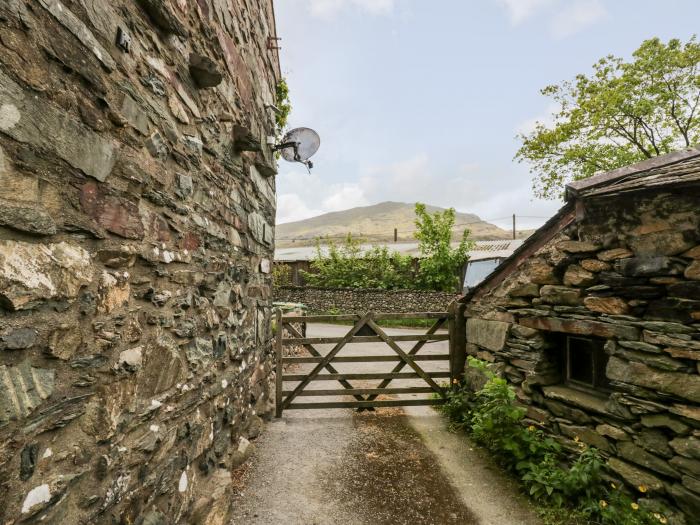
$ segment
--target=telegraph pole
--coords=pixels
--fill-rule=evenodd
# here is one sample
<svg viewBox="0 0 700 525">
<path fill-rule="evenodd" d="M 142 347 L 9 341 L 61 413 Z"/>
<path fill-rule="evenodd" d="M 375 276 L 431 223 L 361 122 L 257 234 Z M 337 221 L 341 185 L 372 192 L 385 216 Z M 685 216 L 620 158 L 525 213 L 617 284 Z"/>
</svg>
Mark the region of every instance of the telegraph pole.
<svg viewBox="0 0 700 525">
<path fill-rule="evenodd" d="M 516 238 L 516 216 L 514 213 L 512 216 L 512 235 L 514 241 Z"/>
</svg>

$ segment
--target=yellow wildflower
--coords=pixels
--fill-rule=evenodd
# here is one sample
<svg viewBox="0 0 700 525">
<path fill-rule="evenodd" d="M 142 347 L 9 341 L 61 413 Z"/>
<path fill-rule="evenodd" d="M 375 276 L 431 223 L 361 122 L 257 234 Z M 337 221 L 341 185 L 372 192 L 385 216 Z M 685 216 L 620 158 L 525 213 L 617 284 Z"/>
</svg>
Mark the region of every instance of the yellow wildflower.
<svg viewBox="0 0 700 525">
<path fill-rule="evenodd" d="M 599 503 L 600 507 L 603 508 L 607 507 L 608 504 L 607 503 L 605 500 L 600 500 Z"/>
<path fill-rule="evenodd" d="M 659 522 L 663 524 L 666 524 L 667 523 L 667 519 L 663 516 L 662 515 L 659 519 Z"/>
<path fill-rule="evenodd" d="M 528 427 L 528 431 L 533 432 L 536 430 L 535 426 L 531 425 Z"/>
<path fill-rule="evenodd" d="M 646 493 L 648 489 L 648 487 L 647 486 L 642 484 L 642 485 L 639 486 L 638 489 L 641 493 Z"/>
<path fill-rule="evenodd" d="M 654 513 L 653 516 L 658 520 L 660 520 L 661 516 L 659 513 Z"/>
<path fill-rule="evenodd" d="M 633 502 L 631 504 L 631 508 L 636 511 L 637 510 L 639 509 L 639 505 L 637 503 Z"/>
<path fill-rule="evenodd" d="M 617 487 L 615 483 L 612 483 L 610 484 L 612 489 L 617 489 Z"/>
</svg>

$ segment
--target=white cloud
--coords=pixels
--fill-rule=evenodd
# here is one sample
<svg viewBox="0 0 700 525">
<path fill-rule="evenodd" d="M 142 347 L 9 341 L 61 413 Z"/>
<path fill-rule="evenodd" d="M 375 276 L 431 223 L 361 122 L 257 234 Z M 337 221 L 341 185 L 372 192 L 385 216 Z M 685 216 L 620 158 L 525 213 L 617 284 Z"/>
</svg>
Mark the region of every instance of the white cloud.
<svg viewBox="0 0 700 525">
<path fill-rule="evenodd" d="M 361 186 L 363 182 L 357 183 L 342 182 L 328 185 L 320 174 L 315 171 L 311 174 L 299 171 L 293 171 L 280 174 L 277 181 L 278 194 L 276 223 L 283 223 L 301 220 L 325 213 L 342 210 L 369 204 L 365 189 Z"/>
<path fill-rule="evenodd" d="M 305 0 L 312 15 L 319 18 L 331 18 L 345 9 L 350 8 L 356 8 L 373 15 L 380 15 L 387 14 L 393 10 L 394 6 L 394 0 Z"/>
<path fill-rule="evenodd" d="M 537 12 L 550 5 L 557 0 L 497 0 L 498 4 L 502 6 L 506 11 L 510 20 L 512 25 L 519 25 Z"/>
<path fill-rule="evenodd" d="M 549 18 L 550 33 L 554 38 L 561 39 L 575 34 L 607 17 L 608 13 L 602 0 L 495 0 L 504 9 L 512 25 L 517 26 L 532 18 L 537 14 L 541 14 Z"/>
<path fill-rule="evenodd" d="M 327 184 L 321 172 L 315 171 L 310 175 L 302 171 L 283 172 L 277 178 L 278 197 L 277 223 L 292 222 L 330 212 L 387 201 L 420 202 L 443 207 L 455 207 L 458 211 L 475 213 L 485 220 L 490 220 L 505 228 L 510 228 L 511 214 L 533 216 L 537 218 L 518 218 L 518 228 L 534 227 L 544 222 L 543 217 L 550 217 L 558 208 L 561 203 L 531 199 L 530 177 L 497 172 L 471 164 L 447 169 L 435 165 L 429 155 L 421 153 L 404 160 L 365 168 L 362 175 L 351 181 Z"/>
<path fill-rule="evenodd" d="M 319 209 L 313 209 L 309 208 L 302 198 L 296 193 L 287 193 L 278 195 L 277 202 L 277 222 L 280 223 L 297 221 L 318 215 L 323 212 Z"/>
<path fill-rule="evenodd" d="M 478 163 L 474 162 L 471 162 L 463 164 L 459 167 L 459 171 L 464 174 L 468 174 L 475 173 L 479 172 L 481 169 L 481 165 Z"/>
<path fill-rule="evenodd" d="M 323 199 L 322 206 L 326 212 L 338 211 L 360 206 L 364 206 L 370 204 L 362 188 L 356 184 L 344 183 L 330 186 L 330 192 L 328 196 Z"/>
<path fill-rule="evenodd" d="M 606 18 L 608 14 L 607 10 L 600 0 L 576 0 L 554 16 L 551 23 L 551 29 L 552 35 L 556 38 L 565 38 L 575 34 L 581 31 L 587 27 L 600 21 Z"/>
<path fill-rule="evenodd" d="M 538 123 L 542 123 L 549 128 L 554 122 L 554 116 L 561 108 L 555 103 L 550 103 L 542 113 L 526 120 L 520 123 L 516 128 L 516 133 L 527 135 L 531 133 L 535 130 Z"/>
</svg>

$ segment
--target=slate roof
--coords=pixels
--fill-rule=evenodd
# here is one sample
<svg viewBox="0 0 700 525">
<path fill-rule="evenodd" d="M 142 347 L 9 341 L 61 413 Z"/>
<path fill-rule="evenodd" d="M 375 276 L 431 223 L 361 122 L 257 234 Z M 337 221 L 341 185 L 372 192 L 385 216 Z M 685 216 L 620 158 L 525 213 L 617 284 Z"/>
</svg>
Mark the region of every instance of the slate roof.
<svg viewBox="0 0 700 525">
<path fill-rule="evenodd" d="M 653 189 L 667 185 L 697 184 L 700 180 L 700 146 L 696 146 L 665 155 L 659 156 L 628 166 L 599 174 L 587 179 L 573 182 L 567 185 L 566 190 L 567 200 L 605 194 L 612 194 L 645 189 Z"/>
<path fill-rule="evenodd" d="M 622 194 L 626 192 L 655 190 L 669 186 L 680 187 L 692 185 L 700 185 L 700 145 L 693 147 L 650 159 L 628 166 L 602 173 L 586 179 L 568 184 L 565 191 L 566 203 L 555 215 L 529 237 L 490 274 L 461 298 L 459 302 L 467 302 L 477 295 L 481 295 L 497 286 L 523 262 L 564 228 L 576 219 L 576 201 L 598 196 Z"/>
</svg>

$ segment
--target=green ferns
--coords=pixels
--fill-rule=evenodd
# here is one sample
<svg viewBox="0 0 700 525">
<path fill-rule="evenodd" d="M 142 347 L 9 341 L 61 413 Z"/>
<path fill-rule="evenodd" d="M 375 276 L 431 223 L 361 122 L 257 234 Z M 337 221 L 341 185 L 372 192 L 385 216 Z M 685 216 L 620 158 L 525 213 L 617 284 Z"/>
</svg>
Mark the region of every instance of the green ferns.
<svg viewBox="0 0 700 525">
<path fill-rule="evenodd" d="M 466 385 L 455 388 L 448 395 L 448 403 L 440 409 L 450 418 L 453 428 L 467 430 L 476 442 L 493 452 L 500 464 L 518 477 L 527 493 L 543 507 L 543 512 L 554 516 L 552 523 L 598 523 L 608 525 L 648 525 L 668 522 L 660 509 L 649 509 L 614 484 L 607 485 L 603 480 L 605 464 L 599 452 L 575 438 L 578 449 L 572 461 L 559 443 L 534 426 L 524 426 L 525 409 L 517 403 L 515 392 L 506 380 L 495 375 L 484 362 L 469 356 L 469 366 L 481 372 L 488 379 L 483 387 L 474 394 Z M 642 486 L 639 492 L 645 492 L 646 488 Z"/>
</svg>

